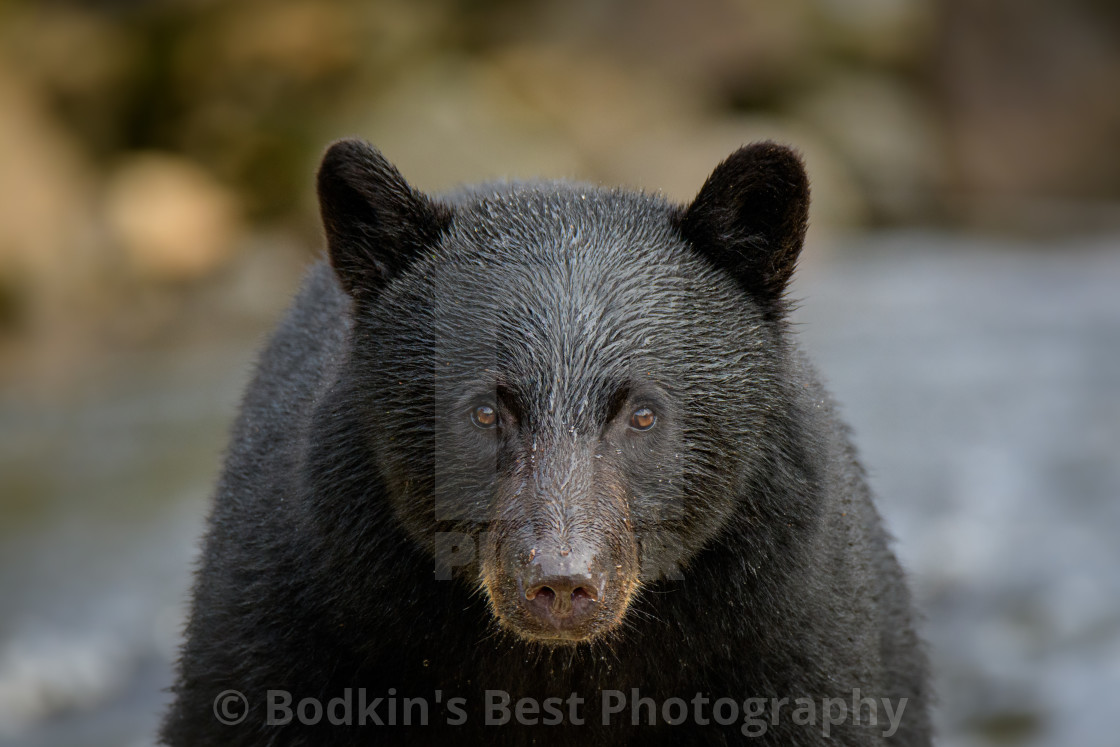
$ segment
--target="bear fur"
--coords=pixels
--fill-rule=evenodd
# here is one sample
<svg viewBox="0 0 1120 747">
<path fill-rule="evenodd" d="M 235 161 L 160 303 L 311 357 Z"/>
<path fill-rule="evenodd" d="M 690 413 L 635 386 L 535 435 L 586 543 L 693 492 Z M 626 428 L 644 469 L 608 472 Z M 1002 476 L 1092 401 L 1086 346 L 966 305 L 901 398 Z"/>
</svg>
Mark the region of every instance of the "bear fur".
<svg viewBox="0 0 1120 747">
<path fill-rule="evenodd" d="M 581 744 L 929 745 L 927 667 L 906 588 L 846 429 L 790 331 L 786 294 L 808 222 L 808 182 L 801 160 L 788 148 L 765 142 L 742 148 L 717 167 L 689 206 L 676 206 L 656 196 L 564 182 L 488 183 L 435 199 L 413 189 L 378 151 L 358 140 L 333 144 L 324 157 L 317 183 L 330 260 L 315 266 L 262 356 L 236 422 L 209 522 L 172 703 L 160 736 L 168 745 Z M 884 698 L 905 708 L 889 737 Z M 849 718 L 827 720 L 828 697 L 844 701 Z M 813 702 L 815 714 L 794 711 L 799 698 Z M 756 701 L 767 704 L 748 725 L 747 713 Z"/>
</svg>

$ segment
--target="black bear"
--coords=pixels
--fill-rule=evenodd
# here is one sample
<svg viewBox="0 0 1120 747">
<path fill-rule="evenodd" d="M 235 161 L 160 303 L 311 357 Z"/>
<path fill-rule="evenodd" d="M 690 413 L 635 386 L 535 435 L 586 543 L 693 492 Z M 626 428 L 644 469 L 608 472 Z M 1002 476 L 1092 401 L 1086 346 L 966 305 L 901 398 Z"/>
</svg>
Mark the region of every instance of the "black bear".
<svg viewBox="0 0 1120 747">
<path fill-rule="evenodd" d="M 209 523 L 172 704 L 160 736 L 170 745 L 579 744 L 929 745 L 927 664 L 914 628 L 909 596 L 846 430 L 790 331 L 786 294 L 807 225 L 809 183 L 799 156 L 773 142 L 745 146 L 718 165 L 689 206 L 676 206 L 657 196 L 564 182 L 487 183 L 434 199 L 416 190 L 372 146 L 351 139 L 333 144 L 322 161 L 317 184 L 330 261 L 316 266 L 263 355 L 237 421 Z"/>
</svg>

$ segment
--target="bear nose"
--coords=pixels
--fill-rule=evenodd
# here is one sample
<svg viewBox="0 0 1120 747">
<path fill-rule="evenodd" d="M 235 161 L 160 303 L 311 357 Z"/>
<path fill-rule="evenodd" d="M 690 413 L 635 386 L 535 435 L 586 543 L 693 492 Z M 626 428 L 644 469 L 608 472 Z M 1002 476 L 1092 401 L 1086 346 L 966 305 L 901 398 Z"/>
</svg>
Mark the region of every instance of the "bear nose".
<svg viewBox="0 0 1120 747">
<path fill-rule="evenodd" d="M 523 596 L 521 602 L 526 612 L 544 629 L 566 636 L 578 630 L 593 616 L 604 593 L 605 578 L 600 569 L 594 551 L 585 546 L 572 547 L 565 543 L 557 548 L 548 548 L 539 553 L 536 549 L 530 551 L 530 564 L 522 567 L 519 583 Z"/>
<path fill-rule="evenodd" d="M 586 616 L 593 610 L 600 594 L 590 577 L 576 576 L 556 576 L 544 579 L 526 588 L 524 594 L 530 609 L 539 617 L 546 619 L 550 617 L 560 620 L 570 619 L 576 621 Z"/>
</svg>

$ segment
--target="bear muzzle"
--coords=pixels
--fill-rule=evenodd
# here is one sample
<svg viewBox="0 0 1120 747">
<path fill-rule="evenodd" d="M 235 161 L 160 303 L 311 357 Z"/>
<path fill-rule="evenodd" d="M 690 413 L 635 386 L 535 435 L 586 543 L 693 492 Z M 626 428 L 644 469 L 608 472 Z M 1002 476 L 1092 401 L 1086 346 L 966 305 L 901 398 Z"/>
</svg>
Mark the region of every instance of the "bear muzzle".
<svg viewBox="0 0 1120 747">
<path fill-rule="evenodd" d="M 533 540 L 521 542 L 511 539 L 491 556 L 493 564 L 488 563 L 484 552 L 484 584 L 492 602 L 492 607 L 501 625 L 526 640 L 551 645 L 568 645 L 592 640 L 619 627 L 638 583 L 636 549 L 632 544 L 626 547 L 600 546 L 593 542 L 561 542 Z"/>
<path fill-rule="evenodd" d="M 637 542 L 630 523 L 628 493 L 620 477 L 597 461 L 595 443 L 563 438 L 539 439 L 548 446 L 521 461 L 532 467 L 499 483 L 489 529 L 481 554 L 481 577 L 499 624 L 526 640 L 555 646 L 589 641 L 619 627 L 637 587 L 639 567 Z"/>
</svg>

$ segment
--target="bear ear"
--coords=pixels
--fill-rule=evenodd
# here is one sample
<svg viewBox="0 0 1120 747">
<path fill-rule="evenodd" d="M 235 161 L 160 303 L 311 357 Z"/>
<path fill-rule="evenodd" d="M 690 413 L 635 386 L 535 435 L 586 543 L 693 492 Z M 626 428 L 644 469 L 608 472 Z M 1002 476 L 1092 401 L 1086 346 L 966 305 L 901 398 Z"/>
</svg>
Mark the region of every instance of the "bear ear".
<svg viewBox="0 0 1120 747">
<path fill-rule="evenodd" d="M 401 270 L 423 249 L 434 245 L 452 220 L 450 210 L 410 187 L 398 171 L 378 150 L 361 140 L 345 139 L 331 145 L 324 156 L 318 172 L 317 188 L 321 215 L 326 235 L 330 261 L 344 289 L 355 299 L 363 299 L 377 291 L 388 279 Z"/>
<path fill-rule="evenodd" d="M 789 148 L 770 142 L 760 142 L 740 148 L 715 168 L 693 202 L 680 215 L 678 227 L 681 233 L 702 254 L 719 267 L 727 271 L 744 287 L 771 310 L 780 310 L 784 291 L 793 274 L 807 227 L 809 196 L 808 178 L 800 157 Z"/>
</svg>

